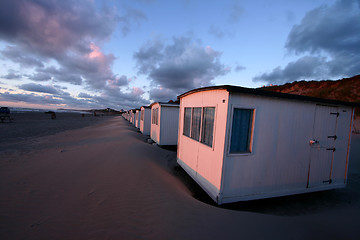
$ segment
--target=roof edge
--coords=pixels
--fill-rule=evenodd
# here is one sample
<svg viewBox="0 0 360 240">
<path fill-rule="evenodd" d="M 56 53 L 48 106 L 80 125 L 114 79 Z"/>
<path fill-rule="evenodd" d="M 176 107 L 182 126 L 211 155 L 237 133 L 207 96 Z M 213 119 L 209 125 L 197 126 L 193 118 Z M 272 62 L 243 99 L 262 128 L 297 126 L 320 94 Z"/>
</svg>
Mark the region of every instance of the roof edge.
<svg viewBox="0 0 360 240">
<path fill-rule="evenodd" d="M 191 90 L 182 94 L 177 97 L 180 99 L 191 94 L 204 91 L 219 90 L 225 90 L 231 93 L 241 93 L 245 94 L 262 96 L 280 98 L 297 100 L 304 101 L 333 104 L 338 105 L 342 105 L 356 107 L 360 107 L 360 103 L 356 102 L 348 102 L 337 100 L 320 98 L 301 95 L 269 91 L 265 90 L 251 88 L 247 88 L 238 86 L 228 85 L 222 85 L 218 86 L 212 86 L 199 88 Z"/>
</svg>

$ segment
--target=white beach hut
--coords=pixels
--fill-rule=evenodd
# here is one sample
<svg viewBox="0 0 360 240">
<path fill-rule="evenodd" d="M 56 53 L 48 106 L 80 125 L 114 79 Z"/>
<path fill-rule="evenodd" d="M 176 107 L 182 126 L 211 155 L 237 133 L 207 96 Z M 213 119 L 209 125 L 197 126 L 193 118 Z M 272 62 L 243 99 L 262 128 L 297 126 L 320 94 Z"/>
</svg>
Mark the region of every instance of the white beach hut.
<svg viewBox="0 0 360 240">
<path fill-rule="evenodd" d="M 127 111 L 123 113 L 123 117 L 128 121 L 131 121 L 129 120 L 130 118 L 130 111 Z"/>
<path fill-rule="evenodd" d="M 140 127 L 140 131 L 145 135 L 150 135 L 151 119 L 151 110 L 149 106 L 143 106 L 139 109 L 141 110 Z"/>
<path fill-rule="evenodd" d="M 150 136 L 153 141 L 160 145 L 177 145 L 178 135 L 177 137 L 178 132 L 179 110 L 179 103 L 167 103 L 155 102 L 150 105 L 151 109 L 151 125 Z"/>
<path fill-rule="evenodd" d="M 134 109 L 132 109 L 130 113 L 131 113 L 131 121 L 130 121 L 134 126 L 136 123 L 136 110 Z"/>
<path fill-rule="evenodd" d="M 232 86 L 217 86 L 197 89 L 185 93 L 179 96 L 180 102 L 177 162 L 209 195 L 217 204 L 317 191 L 345 187 L 347 179 L 347 175 L 352 123 L 354 116 L 354 107 L 360 104 L 328 100 Z"/>
<path fill-rule="evenodd" d="M 136 110 L 135 115 L 136 115 L 135 126 L 136 128 L 140 128 L 140 123 L 141 113 L 140 109 L 136 109 L 135 112 Z"/>
</svg>

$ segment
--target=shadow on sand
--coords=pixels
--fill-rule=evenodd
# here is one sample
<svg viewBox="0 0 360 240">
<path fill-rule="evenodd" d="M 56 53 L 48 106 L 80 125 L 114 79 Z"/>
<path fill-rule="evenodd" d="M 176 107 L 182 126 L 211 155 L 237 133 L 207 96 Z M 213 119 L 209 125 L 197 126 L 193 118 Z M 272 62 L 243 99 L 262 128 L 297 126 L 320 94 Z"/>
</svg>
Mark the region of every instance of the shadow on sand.
<svg viewBox="0 0 360 240">
<path fill-rule="evenodd" d="M 349 176 L 348 186 L 346 188 L 317 192 L 302 194 L 280 197 L 271 198 L 256 200 L 231 203 L 221 205 L 217 205 L 197 183 L 177 164 L 173 168 L 173 174 L 183 182 L 192 193 L 194 198 L 204 203 L 217 207 L 230 210 L 253 212 L 272 215 L 285 216 L 292 216 L 305 215 L 317 213 L 340 207 L 344 207 L 350 205 L 358 205 L 360 201 L 360 195 L 358 189 L 360 189 L 360 175 L 355 175 Z"/>
</svg>

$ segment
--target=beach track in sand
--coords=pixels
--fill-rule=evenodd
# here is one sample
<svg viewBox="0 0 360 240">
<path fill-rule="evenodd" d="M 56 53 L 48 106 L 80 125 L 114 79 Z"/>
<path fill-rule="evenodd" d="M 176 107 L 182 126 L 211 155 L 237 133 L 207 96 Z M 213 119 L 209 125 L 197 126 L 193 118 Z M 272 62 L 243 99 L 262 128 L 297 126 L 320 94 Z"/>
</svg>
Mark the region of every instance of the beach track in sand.
<svg viewBox="0 0 360 240">
<path fill-rule="evenodd" d="M 9 147 L 11 151 L 0 149 L 0 239 L 241 239 L 360 239 L 359 227 L 360 217 L 360 151 L 360 139 L 358 135 L 353 136 L 353 148 L 350 162 L 349 183 L 347 188 L 316 193 L 226 205 L 218 207 L 209 200 L 176 163 L 176 152 L 148 143 L 145 136 L 123 118 L 119 116 L 106 118 L 91 126 L 61 132 L 51 135 L 32 138 L 31 141 L 18 143 L 14 140 Z"/>
</svg>

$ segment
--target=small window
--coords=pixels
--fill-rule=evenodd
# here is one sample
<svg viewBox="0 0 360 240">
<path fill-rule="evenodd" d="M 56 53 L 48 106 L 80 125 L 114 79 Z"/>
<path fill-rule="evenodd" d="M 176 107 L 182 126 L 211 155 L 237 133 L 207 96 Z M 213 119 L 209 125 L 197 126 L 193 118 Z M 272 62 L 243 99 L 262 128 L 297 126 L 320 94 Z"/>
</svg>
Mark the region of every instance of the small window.
<svg viewBox="0 0 360 240">
<path fill-rule="evenodd" d="M 194 108 L 193 109 L 192 116 L 191 133 L 191 138 L 196 139 L 194 140 L 199 140 L 200 138 L 201 119 L 201 112 L 202 108 L 198 107 Z"/>
<path fill-rule="evenodd" d="M 203 111 L 203 119 L 201 135 L 201 142 L 211 147 L 212 147 L 213 137 L 214 119 L 215 111 L 215 107 L 205 107 Z"/>
<path fill-rule="evenodd" d="M 153 110 L 152 108 L 152 124 L 154 124 L 158 125 L 158 108 L 154 108 Z"/>
<path fill-rule="evenodd" d="M 141 110 L 141 121 L 144 121 L 144 110 Z"/>
<path fill-rule="evenodd" d="M 230 149 L 230 153 L 244 153 L 249 152 L 251 151 L 250 146 L 250 144 L 252 128 L 253 110 L 251 109 L 246 109 L 234 108 L 231 134 Z"/>
<path fill-rule="evenodd" d="M 184 111 L 184 122 L 183 131 L 183 135 L 190 137 L 191 117 L 191 108 L 185 108 Z"/>
</svg>

